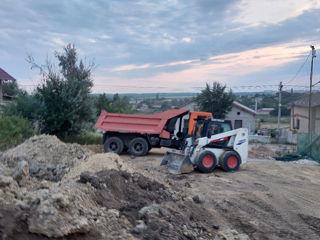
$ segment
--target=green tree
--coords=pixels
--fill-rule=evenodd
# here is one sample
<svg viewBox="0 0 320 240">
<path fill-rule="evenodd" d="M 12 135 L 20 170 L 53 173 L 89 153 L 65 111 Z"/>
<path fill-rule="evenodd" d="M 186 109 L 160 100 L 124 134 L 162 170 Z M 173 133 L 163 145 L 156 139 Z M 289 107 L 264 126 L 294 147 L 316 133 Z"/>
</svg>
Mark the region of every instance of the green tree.
<svg viewBox="0 0 320 240">
<path fill-rule="evenodd" d="M 102 109 L 106 110 L 107 112 L 114 113 L 132 113 L 131 104 L 130 106 L 129 101 L 128 97 L 122 97 L 118 95 L 120 94 L 114 94 L 113 98 L 111 99 L 108 98 L 105 94 L 101 94 L 96 98 L 95 102 L 96 114 L 99 115 Z"/>
<path fill-rule="evenodd" d="M 55 56 L 58 60 L 58 66 L 57 71 L 52 64 L 48 62 L 44 65 L 40 66 L 35 63 L 32 57 L 29 57 L 29 61 L 32 65 L 32 68 L 39 68 L 43 78 L 42 83 L 37 88 L 35 94 L 36 97 L 44 107 L 40 114 L 39 119 L 43 126 L 42 132 L 56 135 L 60 137 L 64 137 L 70 135 L 79 133 L 87 122 L 92 120 L 92 103 L 89 94 L 93 84 L 91 77 L 91 71 L 94 65 L 94 64 L 85 65 L 82 60 L 78 60 L 77 52 L 74 45 L 68 44 L 61 53 L 56 52 Z"/>
<path fill-rule="evenodd" d="M 224 118 L 227 112 L 231 111 L 233 101 L 235 100 L 235 96 L 233 95 L 232 91 L 226 92 L 226 86 L 221 84 L 217 82 L 213 82 L 212 88 L 208 83 L 206 83 L 206 87 L 200 92 L 202 93 L 195 98 L 196 102 L 200 108 L 201 111 L 210 112 L 212 113 L 215 118 Z"/>
<path fill-rule="evenodd" d="M 0 118 L 0 151 L 13 147 L 21 143 L 26 139 L 34 135 L 34 132 L 30 124 L 27 120 L 17 116 L 3 116 L 1 117 Z"/>
<path fill-rule="evenodd" d="M 18 86 L 17 82 L 13 81 L 15 82 L 4 82 L 3 85 L 3 94 L 5 95 L 12 96 L 16 96 L 24 91 L 22 90 L 18 87 Z"/>
<path fill-rule="evenodd" d="M 96 115 L 99 116 L 101 112 L 102 109 L 103 111 L 103 109 L 108 111 L 110 109 L 110 105 L 111 103 L 110 98 L 109 100 L 104 92 L 103 94 L 101 94 L 97 97 L 95 101 Z"/>
<path fill-rule="evenodd" d="M 26 92 L 20 92 L 15 100 L 3 106 L 2 111 L 3 115 L 6 116 L 15 116 L 13 115 L 19 116 L 28 120 L 31 122 L 35 122 L 36 121 L 41 117 L 41 113 L 44 109 L 44 107 L 42 103 L 34 96 L 36 95 L 31 95 Z"/>
</svg>

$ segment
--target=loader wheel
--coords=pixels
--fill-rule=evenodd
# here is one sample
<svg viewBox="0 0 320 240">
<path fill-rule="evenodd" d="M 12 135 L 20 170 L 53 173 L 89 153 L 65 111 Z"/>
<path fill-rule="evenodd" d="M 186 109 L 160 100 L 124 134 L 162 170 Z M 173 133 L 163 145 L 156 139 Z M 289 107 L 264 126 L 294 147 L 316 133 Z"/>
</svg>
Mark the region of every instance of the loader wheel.
<svg viewBox="0 0 320 240">
<path fill-rule="evenodd" d="M 142 156 L 146 154 L 148 152 L 149 148 L 147 141 L 143 138 L 141 137 L 137 137 L 130 141 L 129 146 L 129 151 L 132 155 L 137 156 Z"/>
<path fill-rule="evenodd" d="M 199 171 L 204 173 L 208 173 L 212 172 L 214 168 L 215 168 L 217 164 L 217 160 L 215 154 L 209 151 L 204 151 L 200 156 L 198 162 L 197 166 L 198 166 Z"/>
<path fill-rule="evenodd" d="M 241 159 L 239 155 L 236 152 L 232 151 L 227 151 L 222 155 L 220 160 L 219 163 L 223 170 L 228 171 L 236 171 L 238 170 L 241 163 Z"/>
<path fill-rule="evenodd" d="M 123 141 L 118 137 L 110 137 L 109 139 L 108 137 L 104 144 L 104 148 L 105 152 L 113 152 L 119 154 L 123 151 L 124 147 Z"/>
</svg>

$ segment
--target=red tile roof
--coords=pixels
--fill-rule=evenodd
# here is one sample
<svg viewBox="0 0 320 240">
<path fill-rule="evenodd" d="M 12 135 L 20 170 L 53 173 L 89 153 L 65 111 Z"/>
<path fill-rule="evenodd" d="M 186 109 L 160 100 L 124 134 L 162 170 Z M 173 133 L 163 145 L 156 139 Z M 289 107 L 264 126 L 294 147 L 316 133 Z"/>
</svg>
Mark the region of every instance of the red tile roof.
<svg viewBox="0 0 320 240">
<path fill-rule="evenodd" d="M 16 79 L 14 78 L 6 72 L 1 68 L 0 69 L 0 80 L 7 80 L 16 81 Z"/>
</svg>

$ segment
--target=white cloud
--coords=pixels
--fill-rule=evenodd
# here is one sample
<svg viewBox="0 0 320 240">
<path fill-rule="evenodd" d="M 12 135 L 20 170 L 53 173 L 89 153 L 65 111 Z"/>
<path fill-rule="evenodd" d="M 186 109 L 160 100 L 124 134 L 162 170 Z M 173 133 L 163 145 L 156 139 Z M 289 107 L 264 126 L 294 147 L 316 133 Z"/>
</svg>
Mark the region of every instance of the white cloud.
<svg viewBox="0 0 320 240">
<path fill-rule="evenodd" d="M 51 42 L 53 43 L 51 45 L 57 46 L 61 46 L 59 47 L 67 45 L 61 38 L 55 37 L 54 38 L 53 37 Z"/>
<path fill-rule="evenodd" d="M 275 24 L 287 19 L 301 15 L 305 11 L 311 9 L 320 8 L 320 1 L 316 0 L 266 0 L 262 1 L 246 0 L 242 0 L 238 7 L 239 7 L 240 11 L 239 15 L 234 19 L 234 22 L 239 22 L 248 24 L 257 23 L 261 24 L 264 23 L 270 23 Z"/>
<path fill-rule="evenodd" d="M 182 38 L 182 41 L 188 43 L 192 42 L 191 41 L 191 38 L 187 37 Z"/>
<path fill-rule="evenodd" d="M 103 34 L 105 35 L 101 35 L 100 38 L 103 39 L 111 39 L 111 36 L 107 35 Z"/>
</svg>

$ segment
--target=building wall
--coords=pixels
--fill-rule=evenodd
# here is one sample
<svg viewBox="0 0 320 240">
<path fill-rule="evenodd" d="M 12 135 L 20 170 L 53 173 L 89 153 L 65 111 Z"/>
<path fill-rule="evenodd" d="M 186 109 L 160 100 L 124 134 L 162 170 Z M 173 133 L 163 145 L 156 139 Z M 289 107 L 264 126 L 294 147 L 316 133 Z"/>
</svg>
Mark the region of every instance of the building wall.
<svg viewBox="0 0 320 240">
<path fill-rule="evenodd" d="M 246 128 L 249 130 L 249 134 L 253 134 L 255 130 L 255 117 L 254 115 L 249 113 L 234 105 L 233 106 L 230 112 L 226 115 L 225 119 L 230 120 L 232 121 L 232 125 L 234 129 L 235 121 L 236 120 L 242 120 L 242 127 Z M 195 102 L 191 102 L 183 107 L 183 109 L 187 109 L 191 111 L 199 111 L 199 109 Z M 240 111 L 240 115 L 236 114 Z M 183 117 L 186 118 L 186 117 L 187 116 Z"/>
<path fill-rule="evenodd" d="M 308 107 L 299 107 L 295 106 L 291 108 L 290 122 L 291 130 L 295 129 L 298 133 L 307 133 L 308 131 Z M 320 134 L 320 106 L 316 107 L 313 107 L 311 113 L 311 129 L 314 131 L 318 134 Z M 299 129 L 297 127 L 297 121 L 300 120 Z"/>
<path fill-rule="evenodd" d="M 249 134 L 253 134 L 255 130 L 255 117 L 254 115 L 247 112 L 238 107 L 235 106 L 234 105 L 229 113 L 228 112 L 225 119 L 231 120 L 232 122 L 233 127 L 234 129 L 235 121 L 236 120 L 242 120 L 242 126 L 243 128 L 247 128 L 249 132 Z M 239 113 L 241 114 L 238 114 Z"/>
</svg>

